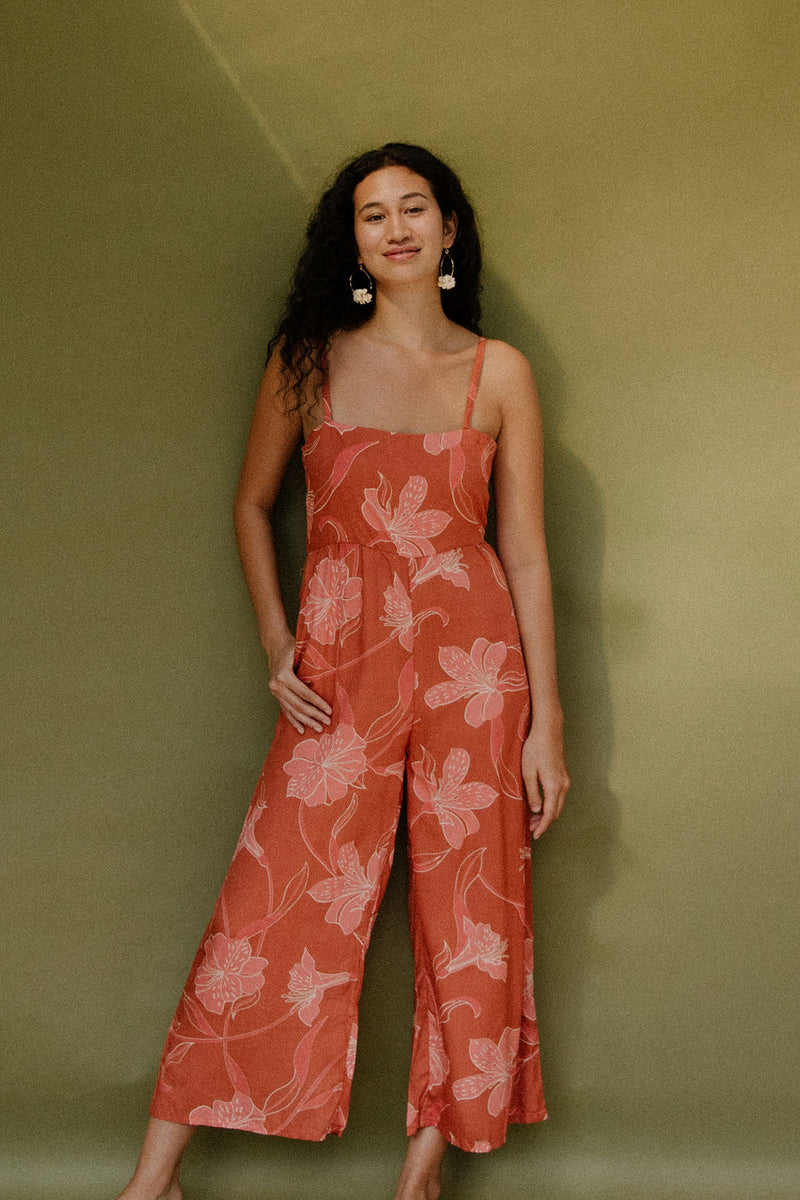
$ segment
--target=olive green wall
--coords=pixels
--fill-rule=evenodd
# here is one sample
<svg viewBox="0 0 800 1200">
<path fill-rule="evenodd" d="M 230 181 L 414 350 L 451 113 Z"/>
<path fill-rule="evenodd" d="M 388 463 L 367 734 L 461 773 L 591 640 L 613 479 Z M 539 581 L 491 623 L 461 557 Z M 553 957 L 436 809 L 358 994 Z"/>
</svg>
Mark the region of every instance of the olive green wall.
<svg viewBox="0 0 800 1200">
<path fill-rule="evenodd" d="M 4 915 L 5 1042 L 0 1193 L 10 1199 L 113 1196 L 134 1165 L 164 1035 L 241 826 L 277 715 L 233 540 L 231 501 L 268 338 L 313 198 L 343 157 L 392 137 L 429 143 L 461 172 L 480 214 L 487 258 L 486 331 L 519 345 L 535 365 L 547 431 L 547 513 L 571 788 L 563 817 L 534 848 L 537 994 L 549 1121 L 512 1130 L 505 1148 L 485 1157 L 452 1152 L 444 1200 L 536 1196 L 541 1200 L 792 1197 L 800 1192 L 797 1152 L 797 597 L 798 63 L 800 12 L 791 0 L 649 0 L 380 5 L 197 0 L 22 4 L 6 5 L 4 180 L 9 187 L 0 235 L 5 283 L 4 458 L 7 601 L 4 648 L 7 893 Z M 368 957 L 350 1127 L 320 1146 L 203 1128 L 185 1156 L 186 1200 L 388 1195 L 402 1154 L 412 998 L 401 852 Z M 303 557 L 303 483 L 294 458 L 277 516 L 291 619 Z"/>
</svg>

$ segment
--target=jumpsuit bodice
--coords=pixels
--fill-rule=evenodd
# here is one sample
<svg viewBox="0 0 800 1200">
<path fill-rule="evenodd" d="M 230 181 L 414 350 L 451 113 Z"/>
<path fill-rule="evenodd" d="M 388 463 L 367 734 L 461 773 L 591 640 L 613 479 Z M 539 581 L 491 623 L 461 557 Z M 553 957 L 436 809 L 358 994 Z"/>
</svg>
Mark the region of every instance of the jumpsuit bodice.
<svg viewBox="0 0 800 1200">
<path fill-rule="evenodd" d="M 311 431 L 301 450 L 307 485 L 307 552 L 334 543 L 355 543 L 408 557 L 424 557 L 484 541 L 489 501 L 489 483 L 497 442 L 492 436 L 470 425 L 485 350 L 486 338 L 481 337 L 477 346 L 461 428 L 442 432 L 426 433 L 398 432 L 334 421 L 326 363 L 322 389 L 325 419 Z"/>
</svg>

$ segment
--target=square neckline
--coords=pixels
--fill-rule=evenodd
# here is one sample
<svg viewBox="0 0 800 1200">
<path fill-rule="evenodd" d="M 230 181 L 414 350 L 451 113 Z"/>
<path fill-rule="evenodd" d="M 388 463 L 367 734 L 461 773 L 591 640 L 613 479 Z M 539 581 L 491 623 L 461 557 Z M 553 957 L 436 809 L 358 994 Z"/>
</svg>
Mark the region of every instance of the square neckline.
<svg viewBox="0 0 800 1200">
<path fill-rule="evenodd" d="M 423 432 L 387 430 L 380 428 L 339 422 L 326 418 L 311 430 L 303 443 L 303 448 L 307 445 L 312 437 L 326 426 L 330 426 L 346 432 L 356 431 L 392 437 L 419 438 L 442 437 L 458 433 L 471 433 L 487 439 L 497 447 L 497 440 L 485 431 L 469 425 L 463 425 L 457 428 L 440 431 L 433 431 Z"/>
<path fill-rule="evenodd" d="M 499 443 L 495 437 L 471 425 L 472 408 L 480 377 L 487 338 L 480 334 L 475 353 L 469 385 L 463 423 L 459 428 L 437 431 L 399 431 L 337 421 L 333 419 L 330 401 L 330 393 L 327 357 L 323 353 L 323 366 L 324 374 L 322 386 L 324 409 L 324 416 L 322 422 L 313 428 L 303 442 L 303 450 L 314 435 L 327 425 L 347 432 L 356 431 L 391 437 L 417 438 L 442 437 L 458 433 L 470 432 L 486 439 L 497 448 Z"/>
</svg>

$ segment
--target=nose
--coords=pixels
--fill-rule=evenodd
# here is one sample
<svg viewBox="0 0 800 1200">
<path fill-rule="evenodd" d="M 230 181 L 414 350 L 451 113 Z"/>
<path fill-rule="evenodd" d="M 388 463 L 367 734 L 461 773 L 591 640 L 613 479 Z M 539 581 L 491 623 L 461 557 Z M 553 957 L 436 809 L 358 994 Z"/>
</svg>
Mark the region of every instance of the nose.
<svg viewBox="0 0 800 1200">
<path fill-rule="evenodd" d="M 405 220 L 402 213 L 394 213 L 387 216 L 387 225 L 386 230 L 387 242 L 401 244 L 408 239 L 408 233 L 405 224 Z"/>
</svg>

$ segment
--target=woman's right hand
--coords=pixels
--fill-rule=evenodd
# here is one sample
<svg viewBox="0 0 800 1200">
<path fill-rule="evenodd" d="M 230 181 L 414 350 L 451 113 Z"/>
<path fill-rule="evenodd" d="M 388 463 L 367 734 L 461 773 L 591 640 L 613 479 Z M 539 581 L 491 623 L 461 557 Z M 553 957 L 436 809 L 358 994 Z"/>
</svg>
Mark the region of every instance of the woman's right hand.
<svg viewBox="0 0 800 1200">
<path fill-rule="evenodd" d="M 269 688 L 280 704 L 282 710 L 293 727 L 303 734 L 308 726 L 321 733 L 324 726 L 330 723 L 331 706 L 298 677 L 293 667 L 297 641 L 291 637 L 275 649 L 267 652 L 270 675 Z"/>
</svg>

